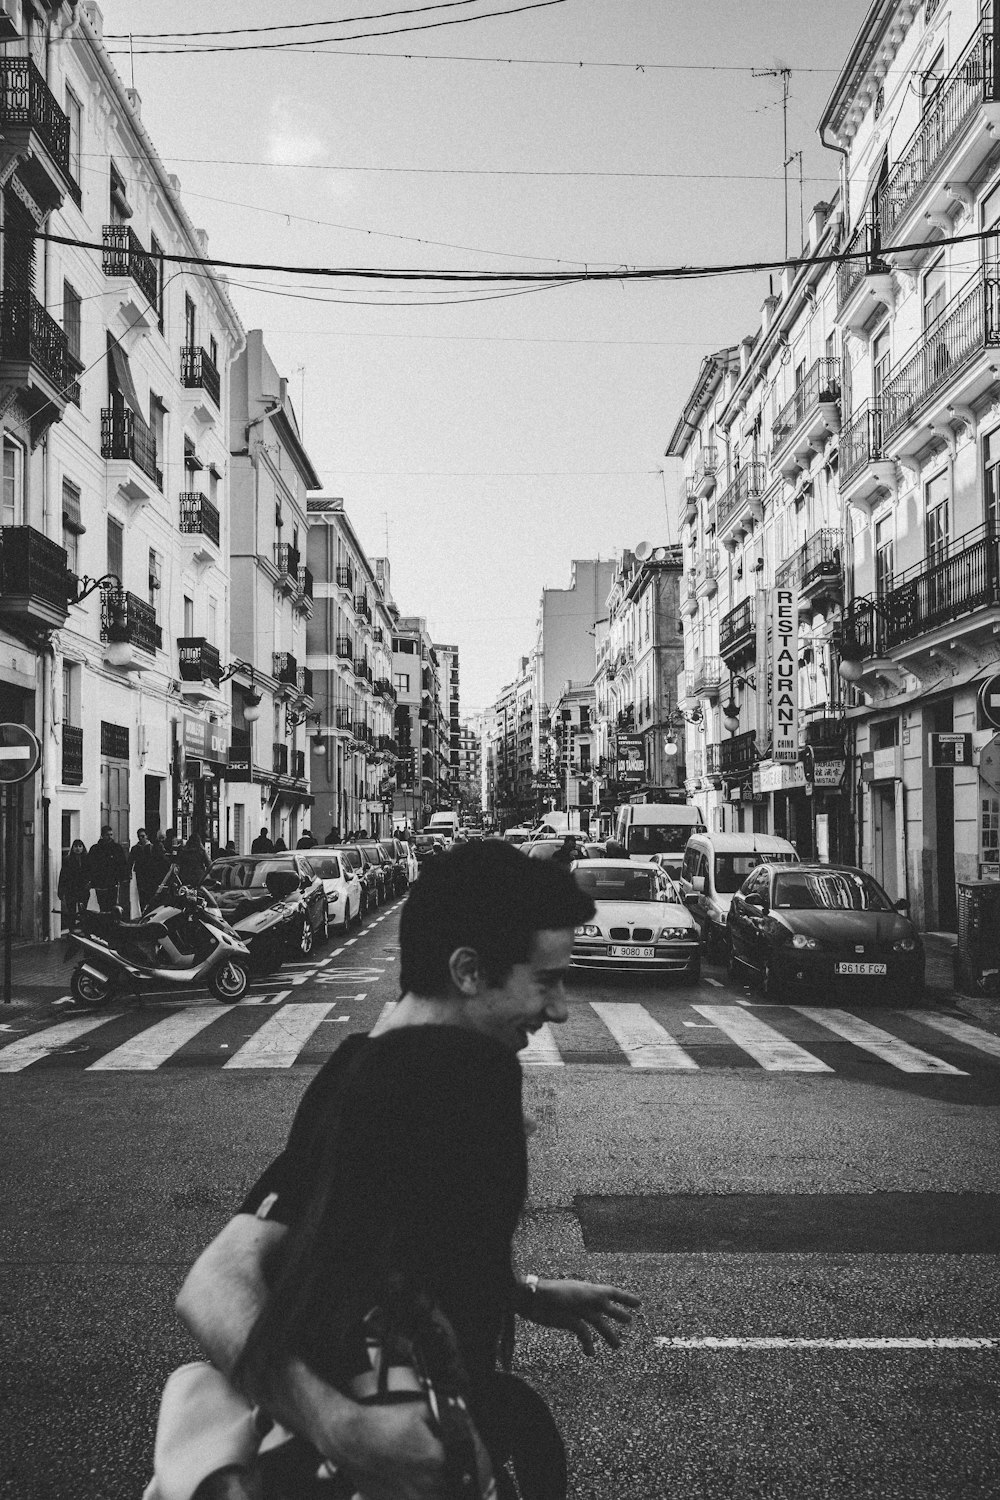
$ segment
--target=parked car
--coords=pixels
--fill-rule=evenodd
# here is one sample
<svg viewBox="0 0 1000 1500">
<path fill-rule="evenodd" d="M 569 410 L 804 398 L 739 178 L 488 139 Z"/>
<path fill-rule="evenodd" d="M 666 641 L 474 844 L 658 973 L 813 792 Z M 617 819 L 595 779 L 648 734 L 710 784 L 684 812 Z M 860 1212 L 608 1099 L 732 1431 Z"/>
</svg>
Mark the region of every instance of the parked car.
<svg viewBox="0 0 1000 1500">
<path fill-rule="evenodd" d="M 203 886 L 249 947 L 254 967 L 270 967 L 288 958 L 309 957 L 317 940 L 325 941 L 330 930 L 326 896 L 322 881 L 307 867 L 301 854 L 227 856 L 213 861 Z"/>
<path fill-rule="evenodd" d="M 392 886 L 392 894 L 397 895 L 405 894 L 408 884 L 406 857 L 402 851 L 403 847 L 400 842 L 394 838 L 389 837 L 377 840 L 379 844 L 390 863 Z"/>
<path fill-rule="evenodd" d="M 727 953 L 726 930 L 732 899 L 752 870 L 762 863 L 798 862 L 797 850 L 786 838 L 756 832 L 739 833 L 698 833 L 690 836 L 684 854 L 678 882 L 683 897 L 698 923 L 706 957 L 722 959 Z M 657 862 L 672 857 L 658 855 Z"/>
<path fill-rule="evenodd" d="M 407 886 L 412 885 L 418 877 L 420 867 L 413 843 L 406 839 L 397 840 L 403 851 L 407 875 Z"/>
<path fill-rule="evenodd" d="M 390 860 L 377 840 L 357 840 L 355 845 L 364 852 L 375 869 L 377 894 L 376 905 L 381 905 L 389 898 L 393 890 L 393 872 Z"/>
<path fill-rule="evenodd" d="M 377 868 L 363 848 L 357 845 L 342 845 L 334 847 L 332 852 L 342 856 L 348 867 L 358 876 L 361 886 L 361 917 L 363 918 L 379 904 L 378 893 L 380 883 Z"/>
<path fill-rule="evenodd" d="M 768 1000 L 779 1000 L 794 989 L 820 1001 L 833 992 L 913 1000 L 923 991 L 925 962 L 922 942 L 904 900 L 894 904 L 872 876 L 853 866 L 814 864 L 766 864 L 753 871 L 732 899 L 728 925 L 730 961 L 734 977 L 749 970 L 758 976 Z"/>
<path fill-rule="evenodd" d="M 325 891 L 330 925 L 346 932 L 356 923 L 360 924 L 362 899 L 361 881 L 357 870 L 353 869 L 341 855 L 325 849 L 319 849 L 301 854 L 303 864 L 321 880 Z"/>
<path fill-rule="evenodd" d="M 535 859 L 552 859 L 558 856 L 562 859 L 566 858 L 564 837 L 533 840 L 520 847 L 527 857 Z M 570 862 L 579 857 L 578 852 L 581 846 L 580 838 L 573 837 L 570 847 Z"/>
<path fill-rule="evenodd" d="M 700 976 L 700 943 L 697 925 L 672 881 L 654 865 L 624 859 L 578 860 L 571 868 L 578 885 L 592 897 L 597 908 L 593 920 L 576 928 L 571 958 L 572 966 L 683 974 L 692 980 Z"/>
<path fill-rule="evenodd" d="M 418 865 L 422 866 L 428 858 L 436 858 L 444 854 L 445 848 L 443 840 L 433 835 L 421 833 L 415 836 L 413 846 Z"/>
</svg>

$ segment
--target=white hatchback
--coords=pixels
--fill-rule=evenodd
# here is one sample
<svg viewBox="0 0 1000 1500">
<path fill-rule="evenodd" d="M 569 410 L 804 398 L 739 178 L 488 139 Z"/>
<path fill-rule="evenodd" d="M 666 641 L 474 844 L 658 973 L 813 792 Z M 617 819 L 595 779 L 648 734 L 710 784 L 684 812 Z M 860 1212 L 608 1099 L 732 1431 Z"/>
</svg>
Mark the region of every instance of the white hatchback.
<svg viewBox="0 0 1000 1500">
<path fill-rule="evenodd" d="M 326 895 L 329 923 L 345 932 L 354 924 L 360 921 L 362 900 L 361 884 L 357 872 L 349 868 L 337 853 L 315 849 L 300 852 L 299 856 L 313 874 L 321 880 Z"/>
</svg>

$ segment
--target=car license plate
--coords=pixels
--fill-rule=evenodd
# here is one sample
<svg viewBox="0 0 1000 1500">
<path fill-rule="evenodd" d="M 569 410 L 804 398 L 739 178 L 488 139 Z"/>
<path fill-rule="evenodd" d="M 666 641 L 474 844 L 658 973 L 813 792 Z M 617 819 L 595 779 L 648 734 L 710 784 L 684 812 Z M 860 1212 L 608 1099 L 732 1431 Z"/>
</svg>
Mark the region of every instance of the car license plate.
<svg viewBox="0 0 1000 1500">
<path fill-rule="evenodd" d="M 887 965 L 883 963 L 847 962 L 838 962 L 834 968 L 837 975 L 884 976 L 887 972 Z"/>
<path fill-rule="evenodd" d="M 628 958 L 651 958 L 655 956 L 655 949 L 653 945 L 612 945 L 610 951 L 611 957 Z"/>
</svg>

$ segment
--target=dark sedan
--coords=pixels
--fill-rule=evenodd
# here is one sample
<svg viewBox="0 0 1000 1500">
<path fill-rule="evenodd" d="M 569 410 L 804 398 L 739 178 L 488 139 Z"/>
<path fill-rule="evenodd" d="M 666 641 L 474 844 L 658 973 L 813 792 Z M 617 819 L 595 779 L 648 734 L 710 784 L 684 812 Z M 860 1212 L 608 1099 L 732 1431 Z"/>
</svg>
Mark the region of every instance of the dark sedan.
<svg viewBox="0 0 1000 1500">
<path fill-rule="evenodd" d="M 394 838 L 382 838 L 377 841 L 389 863 L 391 882 L 391 890 L 394 895 L 404 895 L 408 886 L 407 859 L 405 848 L 400 841 Z"/>
<path fill-rule="evenodd" d="M 203 887 L 248 944 L 255 967 L 266 966 L 293 957 L 308 958 L 316 941 L 325 941 L 329 933 L 328 910 L 324 884 L 295 853 L 272 855 L 254 855 L 220 858 L 213 862 Z"/>
<path fill-rule="evenodd" d="M 820 1001 L 833 991 L 855 997 L 914 998 L 922 992 L 924 980 L 924 950 L 919 934 L 906 913 L 907 902 L 893 903 L 874 879 L 859 868 L 840 865 L 763 864 L 751 873 L 733 898 L 727 927 L 733 978 L 749 969 L 758 975 L 767 999 L 778 1000 L 794 990 Z"/>
<path fill-rule="evenodd" d="M 371 839 L 357 841 L 356 845 L 367 857 L 375 871 L 377 892 L 376 904 L 381 905 L 389 898 L 393 891 L 393 882 L 394 876 L 393 863 L 378 841 Z"/>
</svg>

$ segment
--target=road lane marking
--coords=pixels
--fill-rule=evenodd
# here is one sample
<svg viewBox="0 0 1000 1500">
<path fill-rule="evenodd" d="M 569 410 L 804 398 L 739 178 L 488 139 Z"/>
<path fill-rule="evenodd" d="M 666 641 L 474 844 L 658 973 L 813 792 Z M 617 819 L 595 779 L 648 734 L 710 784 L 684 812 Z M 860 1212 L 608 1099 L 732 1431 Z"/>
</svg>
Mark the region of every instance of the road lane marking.
<svg viewBox="0 0 1000 1500">
<path fill-rule="evenodd" d="M 734 1006 L 714 1006 L 695 1004 L 692 1008 L 714 1024 L 767 1071 L 830 1073 L 834 1071 L 820 1060 L 744 1010 Z"/>
<path fill-rule="evenodd" d="M 724 987 L 721 981 L 718 980 L 709 976 L 703 976 L 703 982 L 707 984 L 720 989 Z"/>
<path fill-rule="evenodd" d="M 0 1073 L 17 1072 L 111 1020 L 118 1018 L 116 1013 L 112 1015 L 104 1014 L 67 1021 L 3 1046 L 0 1050 Z"/>
<path fill-rule="evenodd" d="M 889 1033 L 846 1011 L 834 1008 L 794 1006 L 794 1010 L 826 1029 L 886 1062 L 900 1071 L 910 1074 L 942 1074 L 968 1076 L 966 1072 L 932 1055 L 901 1041 Z"/>
<path fill-rule="evenodd" d="M 288 1003 L 246 1041 L 223 1065 L 225 1069 L 269 1068 L 290 1067 L 314 1032 L 332 1008 L 335 1001 Z"/>
<path fill-rule="evenodd" d="M 595 1011 L 616 1041 L 631 1067 L 676 1071 L 698 1070 L 698 1065 L 641 1004 L 591 1002 L 591 1008 Z"/>
<path fill-rule="evenodd" d="M 996 1057 L 1000 1057 L 1000 1037 L 954 1017 L 927 1013 L 919 1010 L 900 1010 L 898 1014 L 936 1029 L 971 1047 Z"/>
<path fill-rule="evenodd" d="M 343 945 L 333 951 L 330 955 L 331 959 L 340 955 L 345 951 Z"/>
<path fill-rule="evenodd" d="M 229 1013 L 234 1006 L 220 1006 L 214 1009 L 199 1009 L 173 1014 L 149 1027 L 89 1065 L 86 1071 L 150 1071 L 158 1069 L 164 1061 L 217 1019 Z"/>
<path fill-rule="evenodd" d="M 287 989 L 278 992 L 269 997 L 267 993 L 237 1002 L 238 1006 L 265 1005 L 276 1005 L 290 997 L 291 991 Z"/>
<path fill-rule="evenodd" d="M 741 1350 L 756 1351 L 814 1349 L 833 1350 L 984 1350 L 1000 1348 L 1000 1336 L 951 1337 L 950 1336 L 919 1338 L 907 1337 L 803 1338 L 777 1337 L 703 1337 L 699 1338 L 657 1337 L 654 1342 L 661 1348 L 693 1350 Z"/>
<path fill-rule="evenodd" d="M 519 1051 L 518 1056 L 523 1066 L 540 1066 L 551 1067 L 566 1066 L 560 1053 L 551 1027 L 545 1022 L 536 1032 L 529 1034 L 527 1046 Z"/>
</svg>

